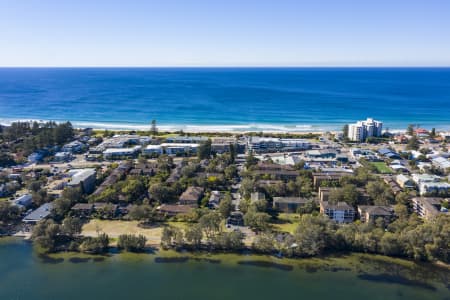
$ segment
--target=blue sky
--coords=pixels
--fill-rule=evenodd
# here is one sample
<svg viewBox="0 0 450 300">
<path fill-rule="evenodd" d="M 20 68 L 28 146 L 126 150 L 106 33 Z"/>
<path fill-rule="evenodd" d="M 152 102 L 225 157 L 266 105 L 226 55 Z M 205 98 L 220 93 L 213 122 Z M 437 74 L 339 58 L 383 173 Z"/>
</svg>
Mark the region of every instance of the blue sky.
<svg viewBox="0 0 450 300">
<path fill-rule="evenodd" d="M 296 0 L 172 0 L 148 1 L 126 0 L 0 0 L 0 66 L 390 66 L 450 66 L 450 0 Z"/>
</svg>

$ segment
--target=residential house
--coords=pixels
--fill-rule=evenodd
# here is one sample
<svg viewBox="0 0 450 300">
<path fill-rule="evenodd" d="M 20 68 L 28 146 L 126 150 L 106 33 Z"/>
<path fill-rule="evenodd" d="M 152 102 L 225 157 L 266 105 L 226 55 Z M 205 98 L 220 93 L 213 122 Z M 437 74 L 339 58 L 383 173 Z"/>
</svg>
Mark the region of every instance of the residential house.
<svg viewBox="0 0 450 300">
<path fill-rule="evenodd" d="M 442 198 L 422 197 L 413 197 L 412 202 L 413 210 L 421 217 L 425 219 L 431 219 L 435 217 L 440 214 L 448 213 L 448 210 L 443 207 L 442 204 L 444 200 Z"/>
<path fill-rule="evenodd" d="M 113 185 L 124 177 L 130 170 L 132 166 L 133 165 L 129 162 L 121 162 L 118 167 L 114 169 L 111 173 L 94 192 L 93 195 L 96 196 L 100 195 L 101 193 L 109 187 Z"/>
<path fill-rule="evenodd" d="M 355 211 L 353 207 L 349 205 L 345 202 L 339 202 L 335 204 L 331 203 L 327 201 L 320 201 L 320 213 L 327 216 L 332 220 L 338 223 L 350 223 L 354 221 Z"/>
<path fill-rule="evenodd" d="M 401 156 L 399 154 L 392 150 L 388 148 L 382 148 L 378 150 L 378 153 L 390 159 L 401 159 Z"/>
<path fill-rule="evenodd" d="M 414 181 L 409 177 L 402 174 L 398 174 L 400 175 L 396 175 L 395 180 L 398 185 L 403 189 L 413 189 L 415 186 Z"/>
<path fill-rule="evenodd" d="M 70 181 L 67 184 L 67 186 L 72 187 L 77 187 L 81 186 L 84 192 L 89 194 L 93 192 L 95 187 L 96 179 L 96 170 L 94 169 L 88 168 L 90 169 L 84 169 L 72 170 L 75 171 L 72 176 Z"/>
<path fill-rule="evenodd" d="M 91 203 L 76 203 L 71 209 L 72 213 L 78 217 L 83 218 L 89 217 L 94 211 L 94 205 Z"/>
<path fill-rule="evenodd" d="M 183 192 L 179 198 L 179 204 L 182 205 L 188 205 L 192 207 L 198 207 L 199 202 L 203 196 L 204 190 L 203 188 L 194 186 L 190 186 Z"/>
<path fill-rule="evenodd" d="M 31 153 L 28 157 L 27 156 L 28 162 L 33 163 L 37 163 L 42 161 L 44 157 L 43 153 L 37 152 L 33 152 L 35 153 Z"/>
<path fill-rule="evenodd" d="M 376 221 L 377 219 L 381 218 L 384 220 L 385 224 L 389 224 L 392 220 L 394 216 L 394 211 L 392 207 L 390 206 L 379 206 L 373 205 L 375 206 L 369 205 L 371 206 L 363 205 L 359 205 L 357 209 L 358 209 L 358 214 L 360 218 L 361 221 L 367 223 L 372 223 Z"/>
<path fill-rule="evenodd" d="M 324 185 L 334 185 L 338 184 L 341 178 L 350 174 L 346 172 L 319 172 L 317 173 L 313 173 L 313 184 L 315 188 L 318 188 Z"/>
<path fill-rule="evenodd" d="M 160 205 L 157 209 L 160 213 L 171 217 L 174 216 L 181 214 L 186 214 L 192 211 L 193 209 L 194 208 L 190 205 L 177 205 L 165 204 Z"/>
<path fill-rule="evenodd" d="M 390 187 L 394 195 L 396 195 L 402 191 L 402 189 L 394 178 L 395 177 L 390 176 L 386 176 L 384 177 L 383 178 L 384 182 Z"/>
<path fill-rule="evenodd" d="M 54 159 L 52 159 L 56 162 L 66 162 L 71 160 L 72 158 L 72 153 L 70 152 L 57 152 L 56 154 L 55 152 Z"/>
<path fill-rule="evenodd" d="M 30 194 L 25 194 L 21 196 L 13 200 L 12 199 L 12 204 L 19 207 L 20 208 L 27 208 L 31 206 L 32 202 L 32 195 Z"/>
<path fill-rule="evenodd" d="M 69 143 L 64 145 L 61 149 L 62 152 L 79 153 L 80 153 L 86 148 L 85 144 L 84 144 L 79 141 L 73 141 Z"/>
<path fill-rule="evenodd" d="M 449 195 L 450 193 L 450 184 L 446 182 L 424 182 L 419 185 L 419 191 L 420 195 Z"/>
<path fill-rule="evenodd" d="M 450 162 L 447 158 L 440 156 L 435 158 L 434 158 L 431 160 L 433 165 L 438 168 L 445 171 L 448 170 L 450 170 Z"/>
<path fill-rule="evenodd" d="M 53 204 L 51 203 L 45 203 L 35 210 L 26 215 L 22 220 L 24 223 L 35 224 L 40 221 L 47 218 L 50 215 L 53 208 Z"/>
<path fill-rule="evenodd" d="M 319 187 L 318 191 L 318 195 L 319 201 L 323 201 L 325 202 L 329 201 L 329 197 L 333 190 L 334 191 L 342 188 L 332 187 Z"/>
<path fill-rule="evenodd" d="M 252 172 L 253 175 L 262 179 L 266 179 L 289 180 L 295 180 L 299 176 L 299 172 L 290 166 L 286 165 L 282 165 L 269 163 L 259 163 Z"/>
</svg>

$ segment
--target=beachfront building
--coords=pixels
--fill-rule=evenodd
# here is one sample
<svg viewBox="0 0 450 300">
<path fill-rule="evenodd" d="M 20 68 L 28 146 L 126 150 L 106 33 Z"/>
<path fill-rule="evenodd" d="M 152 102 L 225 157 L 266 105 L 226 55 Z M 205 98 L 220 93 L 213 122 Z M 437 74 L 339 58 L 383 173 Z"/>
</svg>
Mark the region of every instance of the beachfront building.
<svg viewBox="0 0 450 300">
<path fill-rule="evenodd" d="M 197 144 L 208 141 L 208 137 L 198 136 L 173 136 L 175 137 L 170 137 L 166 138 L 166 142 L 169 143 L 181 144 L 179 143 L 187 144 Z"/>
<path fill-rule="evenodd" d="M 197 153 L 197 150 L 199 146 L 199 144 L 195 143 L 164 143 L 160 145 L 163 149 L 163 153 L 170 155 L 185 154 L 193 154 Z"/>
<path fill-rule="evenodd" d="M 367 118 L 367 120 L 363 121 L 359 121 L 353 124 L 348 124 L 348 138 L 353 141 L 361 142 L 365 141 L 369 137 L 378 137 L 382 135 L 382 127 L 383 123 L 375 120 L 371 118 Z"/>
<path fill-rule="evenodd" d="M 258 153 L 269 152 L 292 151 L 296 151 L 307 150 L 311 148 L 311 145 L 309 141 L 302 139 L 285 139 L 277 138 L 255 137 L 248 137 L 247 146 L 247 150 L 253 152 Z"/>
<path fill-rule="evenodd" d="M 141 146 L 135 146 L 131 148 L 109 148 L 104 151 L 103 152 L 103 157 L 108 160 L 116 159 L 129 158 L 133 158 L 137 156 L 141 149 Z"/>
<path fill-rule="evenodd" d="M 163 149 L 161 145 L 148 145 L 147 147 L 143 149 L 142 153 L 146 155 L 151 155 L 156 154 L 158 155 L 163 153 Z"/>
</svg>

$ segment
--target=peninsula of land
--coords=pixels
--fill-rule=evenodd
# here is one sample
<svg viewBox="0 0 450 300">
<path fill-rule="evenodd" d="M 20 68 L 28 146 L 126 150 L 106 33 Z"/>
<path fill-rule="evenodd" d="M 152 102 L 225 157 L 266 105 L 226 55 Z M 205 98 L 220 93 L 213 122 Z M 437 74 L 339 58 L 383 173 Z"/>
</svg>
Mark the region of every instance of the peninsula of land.
<svg viewBox="0 0 450 300">
<path fill-rule="evenodd" d="M 72 123 L 38 122 L 16 122 L 0 128 L 0 232 L 4 235 L 22 236 L 30 239 L 40 252 L 48 253 L 65 251 L 102 254 L 112 247 L 129 252 L 142 252 L 155 248 L 215 252 L 249 252 L 274 255 L 280 257 L 308 257 L 344 251 L 371 253 L 446 264 L 450 262 L 449 182 L 450 166 L 448 142 L 450 133 L 411 125 L 402 132 L 393 133 L 383 129 L 383 123 L 369 118 L 346 126 L 339 132 L 282 133 L 258 132 L 161 132 L 154 120 L 146 131 L 116 131 L 73 128 Z"/>
</svg>

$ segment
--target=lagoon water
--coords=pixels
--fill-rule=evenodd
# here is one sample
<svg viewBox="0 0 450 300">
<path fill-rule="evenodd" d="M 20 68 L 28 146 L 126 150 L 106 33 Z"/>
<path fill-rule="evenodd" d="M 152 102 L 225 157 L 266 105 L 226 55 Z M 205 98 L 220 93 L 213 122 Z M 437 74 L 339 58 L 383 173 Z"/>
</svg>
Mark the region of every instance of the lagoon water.
<svg viewBox="0 0 450 300">
<path fill-rule="evenodd" d="M 343 124 L 371 116 L 385 122 L 385 127 L 392 129 L 403 129 L 410 123 L 450 130 L 450 68 L 74 68 L 1 68 L 0 73 L 0 123 L 7 123 L 17 119 L 28 120 L 32 119 L 43 120 L 72 121 L 75 125 L 101 128 L 130 129 L 148 128 L 151 120 L 155 118 L 162 129 L 209 130 L 238 130 L 306 131 L 341 128 Z"/>
<path fill-rule="evenodd" d="M 44 259 L 34 253 L 31 244 L 22 240 L 0 240 L 0 300 L 31 299 L 35 300 L 48 299 L 178 299 L 256 299 L 261 300 L 272 299 L 342 299 L 387 300 L 394 299 L 417 300 L 429 299 L 438 300 L 450 299 L 450 272 L 427 265 L 423 266 L 400 260 L 398 265 L 377 256 L 359 255 L 320 259 L 288 260 L 254 256 L 233 255 L 193 256 L 186 254 L 178 254 L 176 259 L 163 259 L 160 254 L 117 254 L 101 259 L 86 258 L 80 254 L 62 255 Z"/>
</svg>

